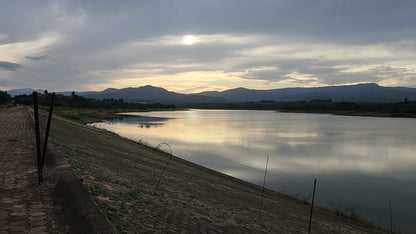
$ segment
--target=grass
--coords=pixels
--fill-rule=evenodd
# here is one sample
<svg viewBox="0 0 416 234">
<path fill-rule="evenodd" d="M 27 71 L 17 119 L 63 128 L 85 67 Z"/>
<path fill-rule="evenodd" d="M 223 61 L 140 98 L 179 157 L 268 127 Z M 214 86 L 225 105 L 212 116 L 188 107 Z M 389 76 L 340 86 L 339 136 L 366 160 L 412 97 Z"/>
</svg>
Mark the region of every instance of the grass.
<svg viewBox="0 0 416 234">
<path fill-rule="evenodd" d="M 140 191 L 136 190 L 132 190 L 134 191 L 129 191 L 128 194 L 129 195 L 131 199 L 138 199 L 140 195 Z"/>
<path fill-rule="evenodd" d="M 344 208 L 344 209 L 339 206 L 335 209 L 335 213 L 340 216 L 356 221 L 360 221 L 362 220 L 359 214 L 359 208 L 350 207 Z"/>
<path fill-rule="evenodd" d="M 54 107 L 54 114 L 58 115 L 65 118 L 69 119 L 82 124 L 92 123 L 95 122 L 99 122 L 105 119 L 117 118 L 119 115 L 115 114 L 120 112 L 123 110 L 105 110 L 77 108 L 58 107 Z M 45 111 L 49 111 L 48 107 L 42 107 Z"/>
<path fill-rule="evenodd" d="M 98 185 L 93 185 L 90 189 L 91 193 L 95 196 L 99 196 L 108 197 L 109 194 L 108 193 L 106 189 Z"/>
<path fill-rule="evenodd" d="M 13 103 L 11 101 L 6 103 L 0 104 L 0 108 L 12 107 L 13 105 Z"/>
<path fill-rule="evenodd" d="M 104 109 L 82 108 L 73 108 L 67 107 L 55 106 L 53 112 L 57 115 L 71 120 L 83 124 L 93 123 L 96 122 L 100 122 L 107 119 L 119 118 L 121 116 L 117 113 L 130 112 L 140 112 L 157 111 L 155 110 L 131 109 Z M 40 110 L 41 109 L 45 111 L 49 111 L 49 106 L 40 106 Z M 163 109 L 159 111 L 164 111 Z"/>
</svg>

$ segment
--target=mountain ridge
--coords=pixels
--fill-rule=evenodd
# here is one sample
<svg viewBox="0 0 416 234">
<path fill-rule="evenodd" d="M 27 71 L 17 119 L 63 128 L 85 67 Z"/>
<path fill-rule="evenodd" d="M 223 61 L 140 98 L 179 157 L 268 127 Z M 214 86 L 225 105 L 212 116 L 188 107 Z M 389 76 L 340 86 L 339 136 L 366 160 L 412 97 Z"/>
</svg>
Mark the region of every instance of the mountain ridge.
<svg viewBox="0 0 416 234">
<path fill-rule="evenodd" d="M 102 99 L 121 99 L 133 102 L 156 102 L 173 104 L 178 103 L 213 103 L 236 102 L 256 102 L 264 100 L 277 101 L 306 101 L 318 99 L 323 99 L 335 101 L 366 102 L 372 103 L 399 102 L 405 99 L 409 100 L 416 100 L 416 88 L 402 87 L 387 87 L 381 86 L 375 83 L 360 83 L 362 84 L 335 86 L 326 86 L 305 88 L 301 87 L 263 90 L 251 89 L 241 87 L 222 91 L 208 91 L 190 94 L 185 94 L 169 91 L 163 88 L 149 85 L 138 87 L 131 87 L 119 89 L 111 88 L 100 91 L 74 92 L 78 95 L 89 98 Z M 22 94 L 29 94 L 31 89 L 18 89 L 6 91 L 14 96 L 19 94 L 19 92 L 25 92 Z M 65 91 L 67 92 L 56 92 L 59 94 L 69 95 L 73 92 Z"/>
<path fill-rule="evenodd" d="M 199 94 L 226 98 L 235 101 L 242 102 L 267 100 L 280 101 L 305 101 L 317 99 L 330 99 L 334 101 L 374 102 L 392 102 L 403 101 L 406 97 L 409 100 L 416 100 L 416 88 L 400 87 L 384 87 L 374 83 L 361 83 L 363 84 L 336 86 L 328 86 L 305 88 L 285 88 L 279 89 L 261 90 L 241 88 L 227 90 L 220 92 L 212 91 L 203 92 Z"/>
</svg>

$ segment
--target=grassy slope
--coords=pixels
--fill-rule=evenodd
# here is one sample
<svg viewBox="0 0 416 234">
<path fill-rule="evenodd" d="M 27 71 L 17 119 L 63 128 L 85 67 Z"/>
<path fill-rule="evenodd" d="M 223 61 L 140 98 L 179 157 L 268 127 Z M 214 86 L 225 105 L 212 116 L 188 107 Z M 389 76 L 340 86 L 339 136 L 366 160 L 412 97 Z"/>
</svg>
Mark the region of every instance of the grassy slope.
<svg viewBox="0 0 416 234">
<path fill-rule="evenodd" d="M 263 219 L 259 222 L 259 212 L 261 188 L 252 184 L 236 179 L 227 176 L 174 157 L 170 162 L 157 192 L 154 194 L 155 188 L 168 155 L 120 137 L 114 134 L 59 118 L 54 118 L 51 130 L 51 141 L 56 151 L 64 156 L 77 174 L 81 177 L 99 205 L 118 229 L 122 232 L 143 232 L 147 231 L 176 232 L 196 232 L 257 233 L 305 233 L 308 229 L 308 221 L 310 205 L 290 197 L 271 191 L 266 191 L 264 202 Z M 379 233 L 383 231 L 344 218 L 324 209 L 316 209 L 314 214 L 313 229 L 314 233 Z"/>
</svg>

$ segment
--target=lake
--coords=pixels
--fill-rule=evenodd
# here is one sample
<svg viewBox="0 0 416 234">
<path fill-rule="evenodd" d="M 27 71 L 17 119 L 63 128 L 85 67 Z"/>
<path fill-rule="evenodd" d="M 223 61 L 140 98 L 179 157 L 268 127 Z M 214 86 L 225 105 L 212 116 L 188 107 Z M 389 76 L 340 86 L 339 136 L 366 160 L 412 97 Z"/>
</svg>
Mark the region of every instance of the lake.
<svg viewBox="0 0 416 234">
<path fill-rule="evenodd" d="M 416 119 L 336 116 L 324 114 L 283 113 L 270 111 L 234 110 L 191 110 L 181 111 L 124 113 L 125 117 L 90 125 L 114 132 L 122 136 L 154 146 L 164 142 L 169 145 L 174 155 L 238 178 L 262 185 L 263 181 L 267 155 L 269 156 L 266 187 L 310 201 L 313 188 L 313 179 L 317 179 L 316 203 L 322 206 L 352 214 L 358 214 L 368 220 L 386 227 L 390 227 L 390 199 L 394 229 L 409 232 L 416 231 L 416 143 Z M 167 145 L 161 144 L 160 149 L 171 152 Z"/>
</svg>

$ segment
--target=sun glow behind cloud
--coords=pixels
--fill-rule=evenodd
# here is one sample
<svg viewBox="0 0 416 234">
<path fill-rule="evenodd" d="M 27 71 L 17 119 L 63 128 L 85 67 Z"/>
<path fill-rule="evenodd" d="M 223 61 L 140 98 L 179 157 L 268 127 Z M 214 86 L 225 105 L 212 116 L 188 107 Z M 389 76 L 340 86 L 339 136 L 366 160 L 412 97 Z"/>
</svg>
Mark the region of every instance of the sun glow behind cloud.
<svg viewBox="0 0 416 234">
<path fill-rule="evenodd" d="M 131 86 L 136 87 L 149 84 L 166 88 L 173 91 L 190 93 L 211 90 L 222 90 L 239 87 L 246 87 L 254 89 L 268 89 L 290 87 L 309 87 L 331 85 L 336 84 L 330 81 L 340 77 L 339 85 L 365 82 L 362 77 L 371 77 L 381 84 L 388 84 L 401 85 L 406 82 L 411 83 L 415 73 L 415 68 L 407 64 L 413 59 L 408 58 L 404 61 L 395 58 L 393 54 L 401 52 L 401 48 L 382 44 L 369 46 L 351 45 L 344 47 L 340 44 L 325 44 L 307 41 L 289 41 L 284 38 L 271 35 L 255 35 L 247 36 L 228 34 L 200 35 L 184 36 L 172 35 L 153 38 L 122 44 L 115 50 L 101 55 L 104 63 L 106 57 L 125 55 L 123 59 L 136 60 L 137 63 L 115 69 L 98 68 L 94 71 L 87 71 L 89 77 L 101 77 L 102 83 L 97 82 L 85 83 L 83 89 L 88 90 L 101 90 L 109 87 L 120 88 Z M 146 53 L 152 51 L 152 55 L 145 58 L 137 57 L 141 53 Z M 199 44 L 190 51 L 182 46 L 195 44 Z M 401 76 L 392 78 L 392 74 Z M 230 48 L 223 51 L 224 46 Z"/>
<path fill-rule="evenodd" d="M 59 2 L 46 0 L 44 7 L 29 2 L 21 4 L 21 11 L 9 15 L 16 6 L 12 0 L 0 8 L 0 25 L 2 29 L 0 36 L 0 61 L 22 68 L 11 70 L 4 65 L 0 77 L 0 89 L 30 87 L 46 88 L 56 90 L 94 90 L 111 87 L 115 84 L 134 87 L 149 84 L 164 87 L 173 91 L 189 91 L 223 89 L 242 87 L 260 89 L 350 84 L 364 82 L 374 82 L 385 85 L 416 86 L 415 58 L 416 48 L 413 32 L 416 27 L 412 20 L 401 27 L 391 27 L 387 24 L 380 29 L 378 19 L 386 23 L 390 21 L 399 24 L 401 20 L 414 15 L 410 10 L 414 4 L 407 3 L 402 5 L 385 2 L 376 6 L 378 14 L 371 14 L 375 6 L 362 2 L 353 4 L 361 11 L 359 25 L 351 18 L 356 12 L 344 7 L 344 3 L 335 4 L 330 1 L 302 2 L 309 6 L 317 4 L 316 12 L 299 10 L 291 1 L 272 1 L 265 3 L 242 4 L 238 1 L 222 2 L 204 1 L 192 4 L 183 3 L 184 9 L 165 3 L 161 9 L 157 1 L 145 5 L 139 1 L 121 5 L 109 0 L 97 5 L 93 2 L 86 4 L 79 1 Z M 279 9 L 296 9 L 301 12 L 279 12 Z M 327 19 L 334 16 L 338 16 L 337 25 Z M 159 15 L 161 19 L 149 21 L 150 15 Z M 34 61 L 26 57 L 42 57 L 48 58 Z M 252 12 L 253 5 L 260 10 L 256 13 Z M 178 16 L 186 11 L 187 19 Z M 252 17 L 248 21 L 247 12 L 253 13 Z M 223 14 L 232 8 L 233 14 Z M 304 16 L 311 20 L 306 25 Z"/>
<path fill-rule="evenodd" d="M 195 36 L 191 35 L 188 35 L 183 38 L 183 43 L 187 45 L 192 45 L 196 43 L 197 39 Z"/>
</svg>

